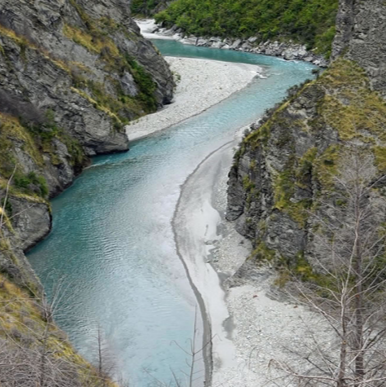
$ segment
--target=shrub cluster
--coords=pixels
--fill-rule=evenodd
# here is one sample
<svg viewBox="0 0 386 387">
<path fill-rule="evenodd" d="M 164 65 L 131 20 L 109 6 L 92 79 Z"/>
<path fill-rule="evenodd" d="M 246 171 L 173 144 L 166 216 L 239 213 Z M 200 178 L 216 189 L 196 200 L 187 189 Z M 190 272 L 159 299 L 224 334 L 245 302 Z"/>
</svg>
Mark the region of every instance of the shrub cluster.
<svg viewBox="0 0 386 387">
<path fill-rule="evenodd" d="M 176 25 L 188 33 L 199 36 L 246 37 L 256 36 L 261 41 L 279 38 L 284 39 L 291 39 L 307 45 L 308 49 L 316 49 L 320 53 L 329 55 L 333 38 L 335 34 L 335 20 L 338 7 L 338 0 L 310 0 L 306 1 L 300 0 L 175 0 L 166 10 L 159 13 L 155 16 L 157 22 L 169 27 Z"/>
</svg>

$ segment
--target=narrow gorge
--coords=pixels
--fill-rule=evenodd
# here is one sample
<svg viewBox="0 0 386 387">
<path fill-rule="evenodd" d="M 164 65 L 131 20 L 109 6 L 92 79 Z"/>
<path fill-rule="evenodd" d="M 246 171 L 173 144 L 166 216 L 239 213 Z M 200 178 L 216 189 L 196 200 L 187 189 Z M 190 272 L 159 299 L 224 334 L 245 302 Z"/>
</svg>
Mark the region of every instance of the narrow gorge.
<svg viewBox="0 0 386 387">
<path fill-rule="evenodd" d="M 300 386 L 377 387 L 386 383 L 384 334 L 385 256 L 386 90 L 386 6 L 383 0 L 273 1 L 159 0 L 0 0 L 0 385 L 9 386 L 124 386 L 249 387 Z M 159 24 L 131 18 L 134 11 L 138 17 L 153 15 Z"/>
</svg>

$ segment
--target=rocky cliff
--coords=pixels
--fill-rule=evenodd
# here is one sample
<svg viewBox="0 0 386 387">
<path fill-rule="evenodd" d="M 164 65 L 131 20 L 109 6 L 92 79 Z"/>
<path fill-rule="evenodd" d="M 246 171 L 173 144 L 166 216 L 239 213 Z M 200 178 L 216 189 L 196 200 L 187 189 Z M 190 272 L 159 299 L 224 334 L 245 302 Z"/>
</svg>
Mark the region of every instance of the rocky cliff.
<svg viewBox="0 0 386 387">
<path fill-rule="evenodd" d="M 379 177 L 385 173 L 386 147 L 385 136 L 386 104 L 382 96 L 386 93 L 385 74 L 385 31 L 386 4 L 381 0 L 360 1 L 342 0 L 337 19 L 337 33 L 333 49 L 334 60 L 328 69 L 317 79 L 291 91 L 285 101 L 267 114 L 262 120 L 251 127 L 251 131 L 243 140 L 235 156 L 229 180 L 227 219 L 235 222 L 238 231 L 252 240 L 255 248 L 249 263 L 268 259 L 279 265 L 288 265 L 302 273 L 316 267 L 321 249 L 314 237 L 315 231 L 326 207 L 322 202 L 337 206 L 344 205 L 338 198 L 334 177 L 345 160 L 345 149 L 357 150 L 372 158 Z M 375 196 L 383 194 L 382 186 L 373 191 Z"/>
<path fill-rule="evenodd" d="M 130 2 L 122 0 L 18 0 L 0 0 L 0 297 L 9 310 L 0 309 L 1 339 L 13 333 L 17 336 L 23 331 L 24 319 L 32 319 L 42 333 L 47 328 L 39 316 L 39 305 L 31 301 L 15 302 L 32 296 L 41 299 L 41 288 L 24 255 L 24 251 L 40 240 L 50 231 L 51 217 L 48 199 L 57 194 L 69 185 L 93 155 L 128 150 L 130 142 L 124 126 L 131 120 L 148 113 L 171 101 L 174 83 L 172 75 L 165 61 L 151 43 L 142 38 L 136 25 L 130 17 Z M 18 314 L 23 307 L 26 311 L 24 316 Z M 54 337 L 55 345 L 61 345 Z"/>
<path fill-rule="evenodd" d="M 15 1 L 1 0 L 0 5 L 0 166 L 1 192 L 4 199 L 7 183 L 11 177 L 7 209 L 3 216 L 11 217 L 11 223 L 20 239 L 20 249 L 25 250 L 48 232 L 50 217 L 46 200 L 66 188 L 87 162 L 87 157 L 103 153 L 128 150 L 129 143 L 124 126 L 131 120 L 150 112 L 172 99 L 173 81 L 169 68 L 152 44 L 141 37 L 137 25 L 130 19 L 129 2 L 116 0 L 106 1 L 59 0 L 55 1 Z M 23 210 L 23 202 L 28 203 Z"/>
<path fill-rule="evenodd" d="M 354 61 L 364 68 L 369 77 L 372 89 L 376 90 L 386 96 L 386 51 L 385 47 L 386 27 L 385 19 L 386 15 L 386 5 L 384 1 L 380 0 L 372 0 L 368 1 L 358 0 L 342 0 L 340 6 L 337 18 L 337 32 L 334 43 L 332 55 L 334 60 L 341 55 Z"/>
</svg>

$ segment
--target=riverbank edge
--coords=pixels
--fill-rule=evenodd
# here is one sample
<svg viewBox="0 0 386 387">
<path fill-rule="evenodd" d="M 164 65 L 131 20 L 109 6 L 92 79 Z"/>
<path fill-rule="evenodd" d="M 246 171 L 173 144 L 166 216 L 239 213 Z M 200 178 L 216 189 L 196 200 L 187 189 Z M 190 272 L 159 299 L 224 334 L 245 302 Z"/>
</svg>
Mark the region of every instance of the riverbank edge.
<svg viewBox="0 0 386 387">
<path fill-rule="evenodd" d="M 202 342 L 203 356 L 205 368 L 205 387 L 212 386 L 213 368 L 214 368 L 213 361 L 213 342 L 212 327 L 211 320 L 209 316 L 203 296 L 196 285 L 193 279 L 188 265 L 180 250 L 177 234 L 176 222 L 179 216 L 180 209 L 184 200 L 184 195 L 187 185 L 194 176 L 196 176 L 205 163 L 214 156 L 227 148 L 234 143 L 234 139 L 220 146 L 205 157 L 187 177 L 181 186 L 180 195 L 177 202 L 171 222 L 177 254 L 183 265 L 186 272 L 187 277 L 195 295 L 200 309 L 203 322 L 203 333 Z M 216 272 L 218 274 L 217 270 L 211 265 Z"/>
<path fill-rule="evenodd" d="M 232 50 L 281 58 L 290 61 L 294 60 L 307 62 L 323 68 L 327 68 L 330 62 L 322 55 L 314 53 L 306 49 L 306 46 L 299 43 L 272 41 L 267 41 L 261 42 L 257 45 L 253 44 L 257 41 L 257 37 L 251 37 L 246 39 L 236 38 L 205 37 L 185 36 L 180 29 L 175 26 L 170 29 L 163 28 L 155 23 L 155 19 L 145 19 L 135 18 L 134 20 L 139 27 L 143 36 L 148 39 L 166 39 L 179 41 L 182 44 L 200 47 L 215 48 L 225 50 Z"/>
<path fill-rule="evenodd" d="M 177 85 L 173 102 L 157 112 L 144 116 L 140 118 L 135 122 L 125 127 L 128 137 L 131 142 L 143 139 L 153 134 L 165 131 L 169 129 L 203 113 L 209 109 L 219 104 L 233 95 L 249 86 L 256 78 L 264 77 L 262 68 L 257 65 L 219 61 L 210 59 L 165 56 L 165 60 L 169 63 L 168 58 L 174 59 L 174 60 L 178 59 L 186 61 L 195 61 L 196 63 L 205 62 L 212 62 L 234 67 L 245 67 L 245 72 L 247 72 L 247 68 L 250 68 L 250 73 L 254 72 L 254 76 L 249 76 L 246 82 L 233 83 L 232 91 L 227 93 L 225 92 L 218 96 L 214 97 L 213 102 L 205 103 L 204 95 L 194 97 L 200 99 L 200 106 L 188 115 L 180 119 L 175 120 L 163 126 L 157 122 L 157 126 L 152 129 L 140 134 L 132 133 L 129 131 L 134 129 L 138 122 L 140 124 L 144 121 L 151 119 L 151 117 L 156 117 L 162 112 L 166 110 L 173 114 L 173 104 L 180 96 L 178 91 L 179 85 Z M 190 84 L 197 81 L 190 76 Z M 186 76 L 188 78 L 187 73 Z"/>
</svg>

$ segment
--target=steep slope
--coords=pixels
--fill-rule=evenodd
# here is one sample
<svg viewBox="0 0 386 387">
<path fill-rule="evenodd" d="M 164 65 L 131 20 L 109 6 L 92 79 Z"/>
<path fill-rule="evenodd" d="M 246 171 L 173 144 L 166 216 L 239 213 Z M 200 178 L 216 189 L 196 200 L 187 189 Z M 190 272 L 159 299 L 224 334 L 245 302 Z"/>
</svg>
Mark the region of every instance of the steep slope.
<svg viewBox="0 0 386 387">
<path fill-rule="evenodd" d="M 26 249 L 48 232 L 49 226 L 48 208 L 44 201 L 64 189 L 87 162 L 87 156 L 128 149 L 128 140 L 124 126 L 130 120 L 153 110 L 172 99 L 173 79 L 167 64 L 151 44 L 140 36 L 137 27 L 130 18 L 129 6 L 126 2 L 114 1 L 109 2 L 76 0 L 48 2 L 11 1 L 3 0 L 0 5 L 0 93 L 1 155 L 0 178 L 3 198 L 8 180 L 12 177 L 9 191 L 8 210 L 13 213 L 12 223 L 21 238 L 21 249 Z M 47 207 L 44 215 L 37 213 L 36 201 Z M 33 205 L 25 205 L 34 208 L 21 210 L 21 201 L 30 201 Z M 40 227 L 33 226 L 44 219 Z M 29 214 L 35 218 L 28 221 Z"/>
<path fill-rule="evenodd" d="M 318 225 L 318 219 L 310 214 L 315 213 L 322 218 L 325 206 L 319 206 L 322 201 L 338 206 L 342 204 L 335 194 L 337 188 L 332 177 L 337 172 L 338 166 L 344 162 L 345 149 L 355 149 L 372 157 L 380 177 L 385 171 L 386 144 L 385 140 L 386 104 L 382 96 L 386 90 L 384 82 L 384 58 L 386 51 L 383 43 L 386 36 L 383 20 L 386 16 L 386 5 L 381 0 L 361 1 L 354 2 L 345 0 L 341 2 L 337 23 L 337 35 L 333 50 L 335 61 L 317 80 L 304 85 L 298 90 L 292 90 L 288 99 L 278 107 L 267 114 L 263 120 L 254 126 L 252 132 L 245 137 L 235 157 L 229 180 L 227 219 L 237 221 L 237 230 L 252 240 L 255 248 L 252 261 L 267 259 L 279 264 L 289 265 L 300 273 L 310 273 L 310 266 L 315 267 L 321 250 L 312 234 Z M 375 197 L 384 193 L 380 184 L 374 192 Z"/>
<path fill-rule="evenodd" d="M 332 54 L 334 59 L 341 55 L 356 62 L 365 69 L 368 75 L 373 89 L 378 91 L 385 96 L 386 90 L 386 50 L 384 45 L 386 34 L 386 25 L 385 21 L 386 11 L 386 4 L 380 0 L 363 1 L 355 0 L 341 0 L 340 7 L 337 18 L 337 31 Z"/>
<path fill-rule="evenodd" d="M 28 1 L 0 0 L 0 317 L 0 353 L 2 361 L 0 368 L 1 383 L 5 382 L 10 358 L 20 363 L 28 360 L 24 373 L 34 375 L 35 379 L 17 381 L 10 379 L 9 383 L 23 383 L 37 385 L 37 379 L 43 375 L 30 360 L 47 353 L 46 361 L 68 376 L 67 382 L 61 381 L 59 385 L 97 385 L 98 379 L 89 366 L 74 353 L 64 336 L 47 317 L 42 289 L 24 255 L 25 251 L 44 237 L 51 229 L 51 217 L 48 199 L 65 189 L 89 162 L 89 156 L 111 152 L 126 151 L 130 145 L 124 126 L 131 120 L 155 110 L 172 99 L 173 79 L 167 64 L 151 43 L 142 38 L 136 25 L 130 18 L 129 3 L 121 0 L 50 0 Z"/>
</svg>

